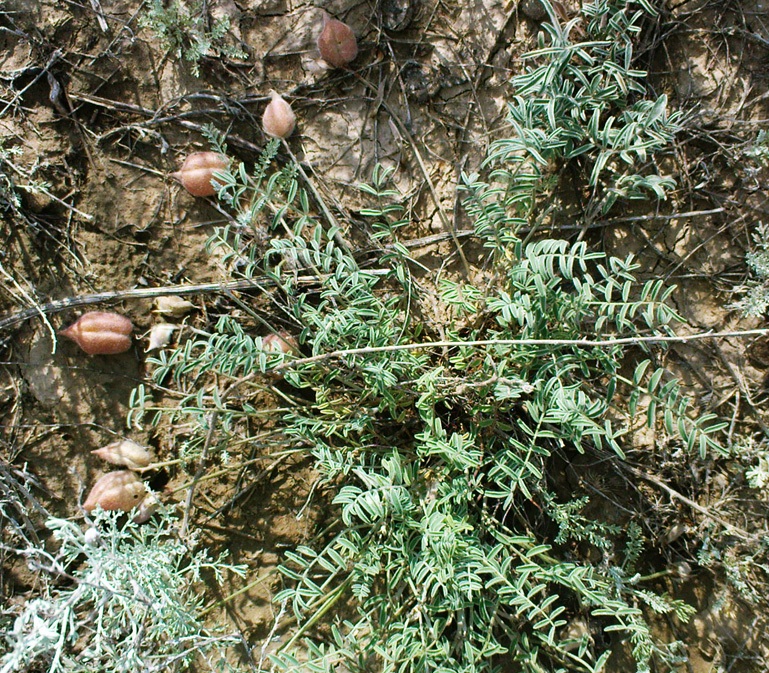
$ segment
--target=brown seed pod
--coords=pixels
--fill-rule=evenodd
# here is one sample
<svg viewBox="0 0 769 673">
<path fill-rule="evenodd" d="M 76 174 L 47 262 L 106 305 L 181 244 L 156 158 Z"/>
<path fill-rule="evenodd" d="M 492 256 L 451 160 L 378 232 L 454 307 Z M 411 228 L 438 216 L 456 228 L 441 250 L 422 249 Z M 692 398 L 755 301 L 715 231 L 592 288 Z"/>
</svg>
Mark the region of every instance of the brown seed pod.
<svg viewBox="0 0 769 673">
<path fill-rule="evenodd" d="M 74 341 L 83 351 L 90 355 L 100 354 L 105 355 L 122 353 L 131 348 L 131 334 L 133 330 L 133 323 L 126 317 L 115 313 L 94 311 L 83 314 L 77 321 L 65 329 L 59 332 L 59 334 Z"/>
<path fill-rule="evenodd" d="M 142 481 L 132 472 L 127 470 L 109 472 L 104 475 L 95 483 L 83 505 L 84 511 L 91 512 L 98 506 L 105 510 L 114 510 L 129 511 L 140 504 L 147 493 L 146 489 Z"/>
<path fill-rule="evenodd" d="M 282 331 L 281 332 L 270 334 L 262 338 L 263 351 L 270 353 L 275 353 L 294 354 L 298 352 L 298 344 L 295 337 L 286 332 Z"/>
<path fill-rule="evenodd" d="M 150 465 L 152 458 L 150 451 L 137 443 L 130 440 L 125 439 L 117 441 L 91 452 L 100 458 L 112 464 L 120 466 L 124 466 L 131 470 L 139 470 Z"/>
<path fill-rule="evenodd" d="M 213 196 L 216 192 L 211 180 L 215 171 L 222 171 L 227 169 L 229 164 L 227 157 L 215 152 L 208 151 L 193 153 L 187 156 L 180 170 L 170 175 L 177 179 L 188 192 L 194 196 L 199 197 Z"/>
<path fill-rule="evenodd" d="M 322 30 L 317 40 L 318 49 L 323 60 L 332 67 L 341 68 L 345 67 L 356 58 L 358 51 L 357 40 L 352 30 L 347 24 L 331 18 L 328 14 L 324 13 Z"/>
<path fill-rule="evenodd" d="M 272 98 L 271 102 L 267 105 L 262 117 L 263 129 L 266 134 L 273 137 L 286 138 L 290 136 L 294 130 L 296 123 L 296 117 L 289 103 L 279 94 L 273 91 L 271 93 Z"/>
</svg>

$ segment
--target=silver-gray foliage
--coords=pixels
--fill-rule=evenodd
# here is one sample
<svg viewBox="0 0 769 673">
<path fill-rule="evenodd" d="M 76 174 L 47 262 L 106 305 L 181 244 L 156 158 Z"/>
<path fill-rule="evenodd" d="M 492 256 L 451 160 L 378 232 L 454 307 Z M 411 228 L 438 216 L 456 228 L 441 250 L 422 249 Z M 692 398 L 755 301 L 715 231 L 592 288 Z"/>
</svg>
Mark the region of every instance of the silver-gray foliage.
<svg viewBox="0 0 769 673">
<path fill-rule="evenodd" d="M 209 670 L 222 670 L 224 651 L 238 642 L 237 637 L 210 632 L 198 617 L 201 600 L 195 592 L 203 571 L 212 571 L 220 581 L 225 572 L 243 573 L 242 568 L 227 564 L 223 558 L 210 559 L 204 550 L 192 550 L 174 535 L 175 519 L 167 512 L 140 526 L 130 521 L 119 523 L 126 515 L 97 511 L 92 526 L 57 518 L 48 519 L 47 526 L 56 542 L 56 550 L 50 552 L 41 544 L 22 551 L 31 568 L 38 571 L 44 588 L 40 596 L 26 602 L 18 609 L 3 639 L 5 652 L 0 659 L 0 673 L 12 673 L 44 670 L 50 673 L 117 673 L 184 670 L 194 661 L 207 663 Z"/>
</svg>

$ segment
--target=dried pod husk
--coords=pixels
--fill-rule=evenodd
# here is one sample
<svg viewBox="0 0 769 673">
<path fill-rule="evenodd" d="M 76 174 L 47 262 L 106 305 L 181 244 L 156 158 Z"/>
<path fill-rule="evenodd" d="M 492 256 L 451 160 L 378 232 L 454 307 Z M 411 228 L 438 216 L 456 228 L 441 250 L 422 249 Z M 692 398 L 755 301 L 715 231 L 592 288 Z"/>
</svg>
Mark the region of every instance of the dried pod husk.
<svg viewBox="0 0 769 673">
<path fill-rule="evenodd" d="M 131 470 L 138 470 L 148 467 L 152 461 L 152 456 L 149 450 L 143 446 L 131 440 L 124 439 L 114 442 L 99 449 L 92 451 L 93 454 L 106 461 L 112 464 L 120 466 L 124 466 Z"/>
<path fill-rule="evenodd" d="M 286 332 L 282 331 L 281 332 L 270 334 L 262 338 L 263 351 L 273 353 L 296 354 L 299 349 L 298 344 L 295 337 Z"/>
<path fill-rule="evenodd" d="M 326 73 L 331 68 L 332 67 L 316 54 L 314 56 L 311 52 L 307 52 L 301 55 L 301 64 L 303 69 L 312 77 L 318 77 Z"/>
<path fill-rule="evenodd" d="M 317 40 L 318 49 L 323 60 L 332 67 L 341 68 L 345 67 L 356 58 L 358 51 L 357 40 L 351 28 L 346 24 L 331 17 L 324 13 L 322 30 Z"/>
<path fill-rule="evenodd" d="M 273 137 L 286 138 L 290 136 L 295 129 L 296 121 L 296 117 L 289 103 L 278 93 L 271 91 L 271 101 L 267 106 L 262 116 L 263 129 L 266 134 Z"/>
<path fill-rule="evenodd" d="M 141 504 L 147 493 L 144 483 L 137 477 L 135 473 L 128 470 L 121 470 L 108 473 L 104 475 L 95 483 L 83 505 L 84 511 L 91 512 L 98 506 L 105 510 L 113 510 L 128 511 Z"/>
<path fill-rule="evenodd" d="M 187 156 L 180 170 L 170 175 L 178 180 L 187 191 L 194 196 L 199 197 L 213 196 L 216 192 L 212 182 L 214 172 L 227 170 L 229 163 L 228 158 L 221 154 L 210 151 L 192 153 Z"/>
<path fill-rule="evenodd" d="M 183 316 L 191 310 L 195 308 L 195 304 L 178 296 L 171 295 L 159 297 L 155 300 L 155 311 L 159 313 L 175 317 L 179 317 Z"/>
<path fill-rule="evenodd" d="M 149 343 L 147 347 L 147 352 L 164 347 L 169 343 L 173 334 L 173 331 L 179 328 L 179 326 L 165 323 L 161 323 L 153 326 L 150 331 L 149 339 Z"/>
<path fill-rule="evenodd" d="M 84 314 L 74 323 L 59 333 L 63 336 L 72 340 L 85 352 L 90 355 L 103 354 L 114 354 L 123 353 L 131 348 L 131 334 L 133 330 L 133 323 L 126 317 L 115 313 L 95 311 Z"/>
<path fill-rule="evenodd" d="M 149 520 L 158 509 L 160 505 L 160 501 L 154 493 L 149 492 L 142 501 L 133 519 L 136 524 L 144 523 Z"/>
</svg>

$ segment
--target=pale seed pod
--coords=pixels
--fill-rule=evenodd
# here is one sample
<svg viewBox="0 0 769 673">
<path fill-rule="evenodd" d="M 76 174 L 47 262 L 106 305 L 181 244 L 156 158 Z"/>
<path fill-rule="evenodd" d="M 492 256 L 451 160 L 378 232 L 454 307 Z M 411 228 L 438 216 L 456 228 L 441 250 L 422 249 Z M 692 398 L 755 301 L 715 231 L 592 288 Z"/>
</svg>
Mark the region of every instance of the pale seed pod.
<svg viewBox="0 0 769 673">
<path fill-rule="evenodd" d="M 133 330 L 133 325 L 127 317 L 115 313 L 95 311 L 83 314 L 77 321 L 58 333 L 72 340 L 85 352 L 90 355 L 103 354 L 114 354 L 123 353 L 131 348 L 131 334 Z"/>
<path fill-rule="evenodd" d="M 97 529 L 93 527 L 89 527 L 84 533 L 84 541 L 87 545 L 92 546 L 96 546 L 100 543 L 101 539 L 101 535 Z"/>
<path fill-rule="evenodd" d="M 154 493 L 149 492 L 142 501 L 133 519 L 136 524 L 144 523 L 149 520 L 158 509 L 160 505 L 160 501 Z"/>
<path fill-rule="evenodd" d="M 91 452 L 100 458 L 112 464 L 120 466 L 124 466 L 131 470 L 139 470 L 148 466 L 152 461 L 150 450 L 131 440 L 124 439 L 117 441 Z"/>
<path fill-rule="evenodd" d="M 352 30 L 347 24 L 332 18 L 324 12 L 322 30 L 317 40 L 318 49 L 323 60 L 332 67 L 341 68 L 345 67 L 356 58 L 358 51 L 357 40 Z"/>
<path fill-rule="evenodd" d="M 112 510 L 129 511 L 140 504 L 147 493 L 144 483 L 132 472 L 127 470 L 109 472 L 104 475 L 95 483 L 83 505 L 83 509 L 87 512 L 91 512 L 98 506 L 105 510 Z"/>
<path fill-rule="evenodd" d="M 296 117 L 290 105 L 281 95 L 274 91 L 271 91 L 271 101 L 267 106 L 263 114 L 262 120 L 264 132 L 270 136 L 284 139 L 290 136 L 295 129 L 296 121 Z"/>
<path fill-rule="evenodd" d="M 262 338 L 263 351 L 271 353 L 275 353 L 294 354 L 298 352 L 299 348 L 295 337 L 284 331 L 267 335 Z"/>
<path fill-rule="evenodd" d="M 216 192 L 212 182 L 214 172 L 227 170 L 229 162 L 226 156 L 215 152 L 208 151 L 193 153 L 187 156 L 180 170 L 170 175 L 177 179 L 188 192 L 194 196 L 199 197 L 213 196 Z"/>
<path fill-rule="evenodd" d="M 149 338 L 149 343 L 147 347 L 146 352 L 165 347 L 170 341 L 174 330 L 179 329 L 179 326 L 165 323 L 161 323 L 153 326 L 150 331 Z"/>
<path fill-rule="evenodd" d="M 301 64 L 303 69 L 310 75 L 314 77 L 319 77 L 332 67 L 316 54 L 307 52 L 301 55 Z"/>
<path fill-rule="evenodd" d="M 162 296 L 155 299 L 155 311 L 159 313 L 176 317 L 181 317 L 196 307 L 193 303 L 175 295 Z"/>
</svg>

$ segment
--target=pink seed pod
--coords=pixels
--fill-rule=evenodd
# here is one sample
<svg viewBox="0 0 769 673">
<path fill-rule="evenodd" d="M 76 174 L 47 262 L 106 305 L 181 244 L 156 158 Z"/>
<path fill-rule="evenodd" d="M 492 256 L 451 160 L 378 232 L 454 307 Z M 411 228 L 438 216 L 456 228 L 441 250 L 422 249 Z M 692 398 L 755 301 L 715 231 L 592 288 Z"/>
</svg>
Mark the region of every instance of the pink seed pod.
<svg viewBox="0 0 769 673">
<path fill-rule="evenodd" d="M 120 466 L 124 466 L 131 470 L 140 470 L 150 465 L 152 458 L 151 454 L 148 449 L 130 440 L 119 440 L 96 450 L 90 452 L 109 463 Z"/>
<path fill-rule="evenodd" d="M 115 313 L 94 311 L 83 314 L 77 321 L 65 329 L 59 332 L 59 334 L 74 341 L 84 352 L 90 355 L 107 355 L 123 353 L 131 348 L 131 334 L 133 330 L 133 323 L 126 317 Z"/>
<path fill-rule="evenodd" d="M 269 353 L 273 353 L 296 354 L 299 349 L 298 344 L 295 337 L 284 331 L 281 331 L 275 334 L 270 334 L 262 338 L 263 350 Z"/>
<path fill-rule="evenodd" d="M 267 106 L 263 114 L 262 120 L 264 132 L 270 136 L 280 138 L 286 138 L 290 136 L 294 130 L 296 123 L 296 117 L 289 103 L 279 94 L 272 90 L 271 94 L 272 100 Z"/>
<path fill-rule="evenodd" d="M 322 30 L 317 40 L 318 49 L 323 60 L 332 67 L 341 68 L 345 67 L 356 58 L 358 51 L 357 40 L 352 30 L 347 24 L 331 18 L 328 14 L 324 13 Z"/>
<path fill-rule="evenodd" d="M 213 196 L 216 191 L 211 181 L 215 171 L 225 171 L 230 164 L 226 156 L 215 152 L 207 151 L 193 153 L 187 156 L 180 170 L 170 175 L 177 179 L 190 194 L 197 197 Z"/>
<path fill-rule="evenodd" d="M 104 475 L 95 483 L 83 505 L 85 512 L 91 512 L 98 506 L 105 510 L 112 510 L 129 511 L 140 504 L 147 493 L 146 489 L 142 481 L 132 472 L 127 470 L 109 472 Z"/>
</svg>

